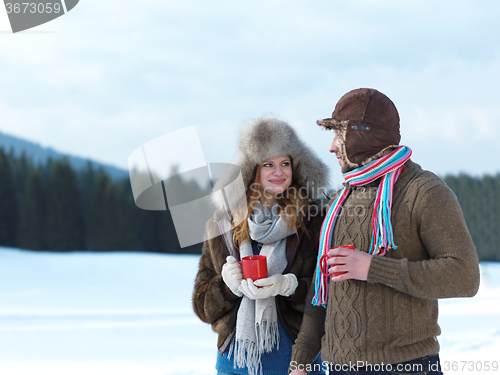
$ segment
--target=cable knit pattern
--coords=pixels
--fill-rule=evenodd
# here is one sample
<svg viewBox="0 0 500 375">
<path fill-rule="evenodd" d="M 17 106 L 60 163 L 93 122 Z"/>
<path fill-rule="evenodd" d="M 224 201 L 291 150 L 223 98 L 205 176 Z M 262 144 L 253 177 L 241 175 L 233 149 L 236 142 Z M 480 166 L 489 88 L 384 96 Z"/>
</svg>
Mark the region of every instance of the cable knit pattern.
<svg viewBox="0 0 500 375">
<path fill-rule="evenodd" d="M 479 271 L 477 255 L 456 197 L 441 179 L 409 160 L 405 165 L 394 189 L 391 221 L 393 226 L 395 244 L 399 247 L 391 250 L 384 256 L 374 255 L 370 267 L 367 281 L 349 280 L 330 283 L 327 309 L 310 304 L 314 294 L 314 286 L 309 292 L 302 327 L 293 350 L 292 360 L 305 365 L 312 362 L 320 349 L 323 360 L 340 364 L 363 361 L 373 364 L 402 362 L 439 352 L 439 345 L 436 338 L 440 333 L 438 319 L 438 298 L 474 296 L 479 286 Z M 334 228 L 332 246 L 354 244 L 356 249 L 368 252 L 371 240 L 371 223 L 376 187 L 356 187 L 346 201 Z"/>
<path fill-rule="evenodd" d="M 364 338 L 361 334 L 366 331 L 366 320 L 363 320 L 357 308 L 357 301 L 365 299 L 365 289 L 356 281 L 353 282 L 342 282 L 336 283 L 330 282 L 329 288 L 333 289 L 333 293 L 337 300 L 345 301 L 345 303 L 339 304 L 333 315 L 333 325 L 329 336 L 329 341 L 334 348 L 335 356 L 344 357 L 360 357 L 361 353 L 360 349 L 363 345 Z M 337 246 L 353 244 L 358 248 L 369 248 L 371 239 L 367 234 L 371 234 L 370 228 L 371 224 L 371 212 L 373 212 L 373 199 L 376 195 L 376 189 L 357 189 L 351 194 L 356 196 L 355 200 L 347 200 L 344 204 L 338 218 L 338 225 L 347 229 L 344 231 L 334 231 L 334 242 Z M 365 203 L 362 207 L 355 202 L 359 200 Z M 334 345 L 337 341 L 341 345 Z"/>
</svg>

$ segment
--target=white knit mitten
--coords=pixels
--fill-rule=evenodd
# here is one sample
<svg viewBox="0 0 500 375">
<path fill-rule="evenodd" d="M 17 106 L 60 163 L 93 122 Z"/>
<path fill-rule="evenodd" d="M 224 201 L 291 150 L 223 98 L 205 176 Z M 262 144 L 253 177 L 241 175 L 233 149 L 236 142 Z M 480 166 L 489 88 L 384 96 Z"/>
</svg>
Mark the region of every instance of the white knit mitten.
<svg viewBox="0 0 500 375">
<path fill-rule="evenodd" d="M 287 297 L 293 294 L 298 285 L 297 277 L 291 273 L 283 275 L 279 274 L 273 275 L 267 278 L 257 280 L 253 283 L 252 280 L 243 280 L 241 283 L 241 289 L 246 296 L 251 299 L 263 299 L 276 296 L 279 294 Z"/>
<path fill-rule="evenodd" d="M 228 256 L 226 259 L 227 262 L 223 265 L 221 273 L 223 280 L 230 290 L 237 296 L 241 297 L 243 294 L 240 289 L 240 285 L 243 278 L 242 269 L 241 265 L 237 261 L 233 256 Z"/>
</svg>

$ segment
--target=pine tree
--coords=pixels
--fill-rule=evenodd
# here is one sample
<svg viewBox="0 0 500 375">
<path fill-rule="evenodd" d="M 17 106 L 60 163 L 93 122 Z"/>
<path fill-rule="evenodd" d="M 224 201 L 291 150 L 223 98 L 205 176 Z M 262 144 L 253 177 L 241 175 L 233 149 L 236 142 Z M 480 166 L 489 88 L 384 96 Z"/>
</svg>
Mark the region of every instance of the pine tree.
<svg viewBox="0 0 500 375">
<path fill-rule="evenodd" d="M 138 230 L 136 210 L 137 208 L 135 205 L 130 183 L 128 179 L 119 182 L 115 185 L 117 198 L 116 207 L 117 218 L 116 221 L 116 229 L 117 233 L 120 233 L 117 243 L 118 249 L 123 250 L 138 250 Z"/>
<path fill-rule="evenodd" d="M 500 174 L 495 177 L 487 176 L 478 178 L 462 174 L 458 176 L 448 176 L 444 179 L 450 188 L 454 191 L 458 198 L 470 233 L 477 250 L 478 256 L 480 261 L 500 261 L 500 251 L 498 245 L 500 242 L 500 200 L 498 193 L 500 190 Z"/>
<path fill-rule="evenodd" d="M 110 225 L 109 208 L 107 196 L 108 192 L 111 187 L 111 182 L 108 176 L 100 171 L 97 175 L 89 197 L 86 221 L 87 225 L 87 242 L 89 250 L 109 250 L 109 245 L 106 240 L 107 237 L 110 230 Z"/>
<path fill-rule="evenodd" d="M 0 147 L 0 246 L 17 247 L 18 207 L 18 206 L 11 167 L 6 154 L 4 152 Z"/>
<path fill-rule="evenodd" d="M 82 205 L 85 211 L 88 206 L 90 202 L 91 196 L 92 196 L 97 172 L 94 169 L 91 162 L 87 161 L 85 168 L 78 173 L 78 185 L 81 195 Z M 98 173 L 105 173 L 102 169 Z"/>
<path fill-rule="evenodd" d="M 27 178 L 26 187 L 20 205 L 20 215 L 18 237 L 19 248 L 35 250 L 46 250 L 45 231 L 45 192 L 42 183 L 41 173 L 39 169 L 32 169 L 29 173 Z"/>
<path fill-rule="evenodd" d="M 16 156 L 12 149 L 9 154 L 10 163 L 12 167 L 12 173 L 14 185 L 16 192 L 16 196 L 19 205 L 24 193 L 28 175 L 30 170 L 33 169 L 31 160 L 27 157 L 25 152 L 23 151 L 20 156 Z"/>
<path fill-rule="evenodd" d="M 76 177 L 67 160 L 54 161 L 47 192 L 47 229 L 46 233 L 47 245 L 50 250 L 58 251 L 81 250 L 85 249 L 85 230 L 82 210 L 80 193 L 77 187 Z"/>
<path fill-rule="evenodd" d="M 173 225 L 167 225 L 167 211 L 151 211 L 138 209 L 138 220 L 139 242 L 139 250 L 150 252 L 175 252 L 170 243 L 171 239 L 173 238 L 177 239 Z"/>
<path fill-rule="evenodd" d="M 122 184 L 113 182 L 110 178 L 103 170 L 96 174 L 93 192 L 89 202 L 87 221 L 89 249 L 102 251 L 119 250 L 137 250 L 137 227 L 135 219 L 135 207 L 132 197 L 128 197 L 124 191 Z"/>
</svg>

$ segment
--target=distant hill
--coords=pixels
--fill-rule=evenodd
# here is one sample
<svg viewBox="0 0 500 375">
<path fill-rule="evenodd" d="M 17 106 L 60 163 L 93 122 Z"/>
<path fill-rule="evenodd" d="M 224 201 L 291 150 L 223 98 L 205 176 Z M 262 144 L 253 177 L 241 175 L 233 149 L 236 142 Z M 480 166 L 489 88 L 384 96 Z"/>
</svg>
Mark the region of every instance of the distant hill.
<svg viewBox="0 0 500 375">
<path fill-rule="evenodd" d="M 0 132 L 0 147 L 4 149 L 7 154 L 11 149 L 17 157 L 24 151 L 27 157 L 32 159 L 35 164 L 44 164 L 50 157 L 54 160 L 60 159 L 66 157 L 71 166 L 76 170 L 80 170 L 84 168 L 89 161 L 95 169 L 103 168 L 110 176 L 113 180 L 119 180 L 128 177 L 128 171 L 114 166 L 101 163 L 96 161 L 61 153 L 51 148 L 42 147 L 42 145 Z"/>
</svg>

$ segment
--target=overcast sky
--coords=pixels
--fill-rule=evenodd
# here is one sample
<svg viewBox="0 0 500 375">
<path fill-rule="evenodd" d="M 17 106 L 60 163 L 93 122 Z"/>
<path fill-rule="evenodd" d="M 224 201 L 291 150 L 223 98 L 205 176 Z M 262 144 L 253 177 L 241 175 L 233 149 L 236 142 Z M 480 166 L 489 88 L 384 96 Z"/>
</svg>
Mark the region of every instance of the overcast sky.
<svg viewBox="0 0 500 375">
<path fill-rule="evenodd" d="M 418 1 L 258 0 L 251 1 L 82 0 L 71 12 L 51 22 L 22 33 L 11 34 L 4 7 L 0 4 L 0 130 L 69 153 L 127 168 L 128 156 L 139 146 L 166 133 L 192 125 L 196 126 L 207 162 L 230 162 L 234 156 L 238 131 L 246 121 L 270 113 L 290 122 L 302 137 L 332 169 L 332 184 L 338 185 L 342 179 L 336 160 L 327 150 L 333 134 L 321 130 L 314 121 L 330 116 L 336 102 L 346 92 L 359 87 L 374 87 L 391 97 L 400 112 L 402 143 L 412 148 L 414 161 L 441 175 L 448 173 L 495 174 L 500 171 L 497 155 L 500 144 L 500 51 L 498 39 L 500 32 L 500 2 L 463 0 Z"/>
</svg>

